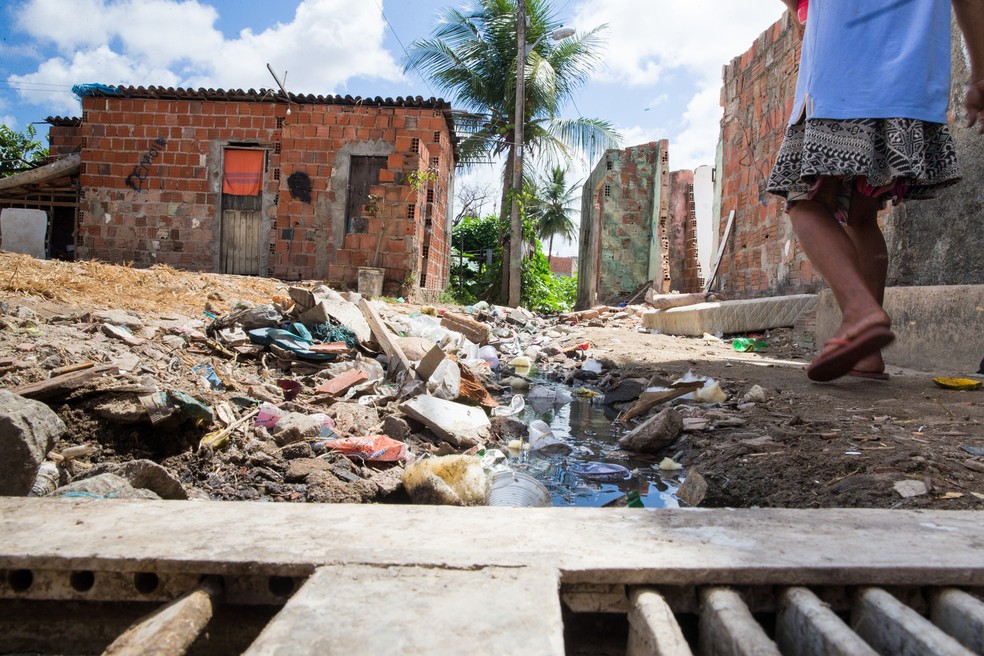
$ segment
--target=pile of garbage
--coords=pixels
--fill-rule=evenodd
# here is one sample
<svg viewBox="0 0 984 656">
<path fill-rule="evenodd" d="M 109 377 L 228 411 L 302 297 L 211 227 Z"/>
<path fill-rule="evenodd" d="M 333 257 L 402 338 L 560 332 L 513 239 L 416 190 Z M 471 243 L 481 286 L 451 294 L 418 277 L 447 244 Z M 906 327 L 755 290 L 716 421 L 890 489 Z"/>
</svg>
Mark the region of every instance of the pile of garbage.
<svg viewBox="0 0 984 656">
<path fill-rule="evenodd" d="M 113 311 L 51 317 L 43 323 L 25 307 L 0 304 L 0 319 L 11 354 L 0 359 L 0 495 L 186 499 L 240 499 L 323 502 L 405 501 L 462 505 L 551 505 L 544 486 L 507 463 L 509 452 L 571 450 L 571 441 L 541 421 L 523 422 L 517 419 L 526 404 L 548 406 L 571 402 L 565 386 L 604 402 L 626 404 L 622 422 L 642 418 L 666 400 L 697 394 L 707 403 L 720 403 L 726 396 L 719 386 L 695 379 L 681 380 L 666 388 L 612 378 L 577 327 L 584 322 L 638 317 L 642 307 L 603 308 L 546 319 L 525 311 L 479 303 L 454 312 L 425 307 L 413 312 L 321 286 L 297 286 L 261 305 L 238 303 L 224 314 L 207 305 L 202 319 L 174 316 L 148 321 L 131 312 Z M 658 454 L 684 430 L 684 417 L 670 408 L 628 430 L 619 443 L 628 451 Z M 588 463 L 578 475 L 599 480 L 625 474 L 616 464 Z"/>
</svg>

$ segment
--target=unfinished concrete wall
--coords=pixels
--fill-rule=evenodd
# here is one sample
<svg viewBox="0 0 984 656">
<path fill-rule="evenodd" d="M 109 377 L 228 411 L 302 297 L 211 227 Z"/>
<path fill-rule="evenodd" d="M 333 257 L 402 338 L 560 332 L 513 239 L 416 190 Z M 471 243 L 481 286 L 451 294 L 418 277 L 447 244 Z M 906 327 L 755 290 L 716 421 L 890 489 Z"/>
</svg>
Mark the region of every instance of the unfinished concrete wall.
<svg viewBox="0 0 984 656">
<path fill-rule="evenodd" d="M 910 202 L 892 209 L 885 222 L 885 230 L 890 252 L 889 286 L 984 284 L 984 157 L 984 140 L 976 128 L 967 128 L 964 107 L 965 84 L 969 74 L 962 38 L 954 20 L 952 46 L 952 81 L 949 122 L 957 147 L 957 154 L 964 178 L 958 185 L 941 190 L 935 199 Z"/>
<path fill-rule="evenodd" d="M 662 140 L 618 150 L 608 150 L 583 186 L 579 256 L 578 298 L 576 307 L 582 309 L 636 290 L 647 281 L 660 291 L 670 291 L 671 282 L 669 226 L 670 214 L 670 174 L 668 166 L 668 140 Z"/>
<path fill-rule="evenodd" d="M 291 279 L 323 279 L 335 285 L 355 286 L 358 266 L 383 267 L 388 290 L 406 294 L 421 286 L 436 291 L 446 287 L 450 250 L 445 221 L 454 160 L 451 128 L 443 101 L 381 101 L 306 97 L 288 106 L 255 92 L 201 92 L 129 88 L 117 96 L 94 96 L 83 99 L 82 214 L 79 235 L 79 257 L 149 266 L 160 262 L 182 269 L 221 271 L 220 251 L 223 154 L 227 147 L 265 151 L 259 274 Z M 379 197 L 358 228 L 352 228 L 345 217 L 351 156 L 373 155 L 387 158 L 372 193 Z M 415 190 L 408 177 L 413 171 L 432 171 Z"/>
<path fill-rule="evenodd" d="M 821 281 L 797 243 L 784 212 L 784 201 L 765 192 L 765 186 L 784 133 L 794 95 L 801 39 L 788 11 L 782 19 L 759 36 L 750 49 L 725 67 L 721 102 L 725 110 L 721 126 L 722 149 L 720 223 L 723 232 L 730 211 L 735 211 L 734 225 L 726 246 L 714 288 L 737 297 L 750 297 L 815 292 Z"/>
</svg>

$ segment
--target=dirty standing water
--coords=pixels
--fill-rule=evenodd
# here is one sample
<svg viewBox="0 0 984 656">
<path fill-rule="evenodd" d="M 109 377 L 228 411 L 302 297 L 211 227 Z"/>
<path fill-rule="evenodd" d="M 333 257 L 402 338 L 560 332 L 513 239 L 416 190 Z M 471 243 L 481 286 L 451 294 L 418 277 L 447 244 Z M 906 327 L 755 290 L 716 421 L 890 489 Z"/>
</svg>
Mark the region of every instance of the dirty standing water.
<svg viewBox="0 0 984 656">
<path fill-rule="evenodd" d="M 676 492 L 682 482 L 684 472 L 660 470 L 655 461 L 640 459 L 620 449 L 617 440 L 621 432 L 611 424 L 618 412 L 591 399 L 575 397 L 570 403 L 558 404 L 531 399 L 518 417 L 527 427 L 536 420 L 544 421 L 556 435 L 572 448 L 547 449 L 535 451 L 510 450 L 509 461 L 514 469 L 528 473 L 542 482 L 550 490 L 553 506 L 597 507 L 610 504 L 624 505 L 626 496 L 635 491 L 645 507 L 679 508 Z M 608 463 L 627 468 L 629 472 L 620 472 L 618 467 L 606 467 Z"/>
</svg>

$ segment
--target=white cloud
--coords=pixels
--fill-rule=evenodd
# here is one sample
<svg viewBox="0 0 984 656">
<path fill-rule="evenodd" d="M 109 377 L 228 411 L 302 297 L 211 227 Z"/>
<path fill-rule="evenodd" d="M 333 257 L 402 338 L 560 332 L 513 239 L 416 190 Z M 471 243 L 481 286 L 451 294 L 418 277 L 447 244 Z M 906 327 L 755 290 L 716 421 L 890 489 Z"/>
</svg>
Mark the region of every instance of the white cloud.
<svg viewBox="0 0 984 656">
<path fill-rule="evenodd" d="M 784 9 L 782 3 L 775 0 L 758 0 L 754 2 L 722 2 L 718 0 L 688 0 L 684 2 L 671 2 L 667 0 L 587 0 L 579 4 L 574 11 L 574 24 L 585 29 L 604 23 L 608 23 L 606 65 L 597 77 L 637 85 L 657 83 L 664 72 L 680 68 L 704 78 L 720 79 L 721 66 L 749 48 L 754 38 L 780 17 Z"/>
<path fill-rule="evenodd" d="M 53 111 L 77 111 L 78 105 L 64 89 L 78 83 L 95 82 L 110 84 L 226 88 L 275 88 L 265 64 L 269 62 L 278 73 L 288 70 L 287 88 L 292 92 L 325 95 L 339 92 L 353 76 L 399 81 L 403 76 L 393 57 L 382 47 L 385 25 L 377 4 L 360 0 L 303 0 L 290 23 L 281 23 L 257 33 L 245 29 L 235 38 L 227 39 L 214 27 L 218 16 L 214 8 L 197 0 L 72 0 L 30 0 L 17 10 L 17 26 L 40 42 L 50 44 L 62 55 L 42 62 L 34 73 L 10 76 L 7 81 L 20 87 L 29 83 L 34 90 L 21 89 L 21 97 L 26 101 L 52 107 Z M 42 92 L 39 85 L 59 85 L 63 91 Z"/>
<path fill-rule="evenodd" d="M 714 162 L 721 112 L 719 105 L 722 67 L 750 48 L 755 39 L 781 16 L 784 10 L 783 3 L 773 0 L 758 0 L 754 2 L 722 2 L 714 0 L 689 0 L 685 3 L 666 0 L 586 0 L 575 8 L 575 24 L 586 27 L 608 23 L 606 66 L 597 72 L 596 78 L 609 82 L 648 87 L 657 92 L 667 77 L 692 80 L 698 89 L 683 108 L 684 98 L 659 95 L 648 106 L 659 106 L 663 114 L 671 106 L 683 119 L 680 130 L 674 134 L 653 134 L 642 128 L 629 128 L 625 144 L 633 143 L 629 137 L 668 138 L 671 165 L 674 169 L 689 168 Z"/>
<path fill-rule="evenodd" d="M 670 165 L 673 170 L 684 169 L 692 169 L 705 164 L 714 166 L 717 145 L 720 135 L 720 122 L 723 111 L 720 105 L 720 88 L 704 89 L 691 99 L 683 116 L 686 127 L 671 139 L 669 149 Z"/>
</svg>

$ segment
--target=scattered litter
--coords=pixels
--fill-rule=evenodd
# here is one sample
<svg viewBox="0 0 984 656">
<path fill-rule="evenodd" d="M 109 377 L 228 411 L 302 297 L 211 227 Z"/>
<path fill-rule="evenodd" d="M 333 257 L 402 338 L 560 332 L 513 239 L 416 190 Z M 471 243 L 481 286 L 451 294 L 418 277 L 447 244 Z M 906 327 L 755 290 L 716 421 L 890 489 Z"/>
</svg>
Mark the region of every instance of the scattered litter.
<svg viewBox="0 0 984 656">
<path fill-rule="evenodd" d="M 935 384 L 940 387 L 945 389 L 967 391 L 980 389 L 984 385 L 984 381 L 967 378 L 953 377 L 955 378 L 943 377 L 938 377 L 932 379 Z"/>
</svg>

